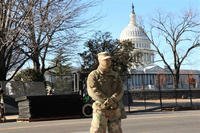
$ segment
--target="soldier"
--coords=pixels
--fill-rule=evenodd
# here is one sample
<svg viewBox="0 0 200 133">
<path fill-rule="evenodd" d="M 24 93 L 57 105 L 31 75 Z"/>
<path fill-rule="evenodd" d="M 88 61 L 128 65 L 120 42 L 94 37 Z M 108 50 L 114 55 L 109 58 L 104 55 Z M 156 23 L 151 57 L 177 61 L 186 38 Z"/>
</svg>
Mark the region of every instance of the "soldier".
<svg viewBox="0 0 200 133">
<path fill-rule="evenodd" d="M 98 54 L 98 57 L 99 65 L 97 69 L 93 71 L 88 75 L 87 84 L 87 90 L 89 95 L 94 101 L 93 106 L 92 104 L 93 112 L 93 118 L 91 124 L 90 133 L 106 133 L 106 129 L 108 126 L 108 132 L 111 133 L 122 133 L 121 125 L 122 113 L 123 111 L 124 113 L 124 109 L 122 105 L 122 98 L 123 94 L 122 83 L 118 74 L 111 69 L 111 57 L 108 52 L 102 52 Z"/>
</svg>

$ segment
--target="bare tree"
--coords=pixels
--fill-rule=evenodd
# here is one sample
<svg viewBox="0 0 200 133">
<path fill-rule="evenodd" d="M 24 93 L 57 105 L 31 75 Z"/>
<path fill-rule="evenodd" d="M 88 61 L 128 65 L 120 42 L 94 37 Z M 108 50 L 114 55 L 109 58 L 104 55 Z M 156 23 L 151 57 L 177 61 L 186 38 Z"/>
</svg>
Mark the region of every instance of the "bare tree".
<svg viewBox="0 0 200 133">
<path fill-rule="evenodd" d="M 26 29 L 28 34 L 27 35 L 28 40 L 26 40 L 26 44 L 23 51 L 33 63 L 34 70 L 41 72 L 43 74 L 48 70 L 49 70 L 57 66 L 46 66 L 48 60 L 54 56 L 54 52 L 61 47 L 67 47 L 68 51 L 65 52 L 71 52 L 68 50 L 77 46 L 76 42 L 80 39 L 81 35 L 79 34 L 78 29 L 84 28 L 90 23 L 96 20 L 95 18 L 91 19 L 92 18 L 84 18 L 83 16 L 89 8 L 95 6 L 95 0 L 92 0 L 85 2 L 82 0 L 39 0 L 33 7 L 33 1 L 26 1 L 28 6 L 24 7 L 24 9 L 31 9 L 27 18 L 27 22 Z"/>
<path fill-rule="evenodd" d="M 198 15 L 195 11 L 189 10 L 181 14 L 181 16 L 177 16 L 170 14 L 165 14 L 158 12 L 158 16 L 152 19 L 152 25 L 150 35 L 150 39 L 158 54 L 173 76 L 175 90 L 176 89 L 178 88 L 180 70 L 181 66 L 190 53 L 196 48 L 200 46 L 200 20 Z M 173 64 L 173 66 L 170 65 L 171 61 Z M 170 60 L 167 59 L 169 56 Z M 164 52 L 167 51 L 168 53 Z"/>
<path fill-rule="evenodd" d="M 21 45 L 20 38 L 24 35 L 24 31 L 22 27 L 25 25 L 25 17 L 26 19 L 28 12 L 29 14 L 29 10 L 25 10 L 22 14 L 21 9 L 24 1 L 22 0 L 1 0 L 0 5 L 0 81 L 8 81 L 12 79 L 13 77 L 17 72 L 24 64 L 27 60 L 26 56 L 22 54 L 22 52 L 20 49 Z M 8 75 L 9 71 L 11 71 L 11 70 L 15 73 L 10 73 L 9 78 Z"/>
</svg>

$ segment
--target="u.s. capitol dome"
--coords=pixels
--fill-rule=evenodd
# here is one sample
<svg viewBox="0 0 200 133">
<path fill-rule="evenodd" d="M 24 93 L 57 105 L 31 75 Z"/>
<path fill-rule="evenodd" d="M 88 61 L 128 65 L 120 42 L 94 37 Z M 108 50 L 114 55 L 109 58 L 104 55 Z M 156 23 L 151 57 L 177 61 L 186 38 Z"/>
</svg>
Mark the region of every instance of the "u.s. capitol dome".
<svg viewBox="0 0 200 133">
<path fill-rule="evenodd" d="M 134 6 L 132 4 L 132 11 L 130 15 L 130 19 L 129 23 L 122 31 L 120 35 L 119 39 L 121 42 L 124 41 L 129 41 L 133 43 L 135 48 L 134 50 L 133 48 L 133 54 L 134 52 L 139 50 L 142 54 L 141 59 L 140 58 L 141 65 L 137 66 L 139 65 L 134 64 L 133 63 L 132 68 L 137 69 L 139 67 L 144 67 L 154 63 L 154 52 L 151 48 L 151 43 L 148 38 L 146 34 L 145 33 L 144 29 L 138 25 L 137 24 L 136 19 L 136 15 L 134 10 Z"/>
</svg>

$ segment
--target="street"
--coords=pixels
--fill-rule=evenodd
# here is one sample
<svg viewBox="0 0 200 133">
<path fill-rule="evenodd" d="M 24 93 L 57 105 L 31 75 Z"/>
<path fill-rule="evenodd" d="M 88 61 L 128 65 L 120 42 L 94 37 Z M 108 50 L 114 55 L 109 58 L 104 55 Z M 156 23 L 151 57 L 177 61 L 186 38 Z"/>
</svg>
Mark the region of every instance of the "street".
<svg viewBox="0 0 200 133">
<path fill-rule="evenodd" d="M 123 133 L 170 133 L 168 132 L 175 133 L 186 133 L 190 132 L 195 133 L 199 133 L 200 131 L 200 112 L 199 110 L 197 111 L 180 111 L 172 112 L 174 111 L 156 112 L 144 112 L 129 114 L 128 115 L 127 119 L 123 120 L 122 121 Z M 89 119 L 73 119 L 59 120 L 49 121 L 29 122 L 14 122 L 0 123 L 0 133 L 89 133 L 91 118 L 87 118 Z"/>
</svg>

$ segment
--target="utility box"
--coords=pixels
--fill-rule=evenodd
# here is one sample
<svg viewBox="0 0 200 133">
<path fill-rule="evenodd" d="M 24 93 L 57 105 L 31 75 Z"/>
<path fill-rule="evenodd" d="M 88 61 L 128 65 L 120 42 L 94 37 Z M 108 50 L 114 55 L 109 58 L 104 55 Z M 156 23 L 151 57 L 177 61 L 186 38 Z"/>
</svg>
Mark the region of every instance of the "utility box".
<svg viewBox="0 0 200 133">
<path fill-rule="evenodd" d="M 78 94 L 70 94 L 66 95 L 62 95 L 36 96 L 24 96 L 14 99 L 18 102 L 19 114 L 18 121 L 32 121 L 50 119 L 57 119 L 66 118 L 81 117 L 82 115 L 82 107 L 83 105 L 81 96 Z"/>
</svg>

